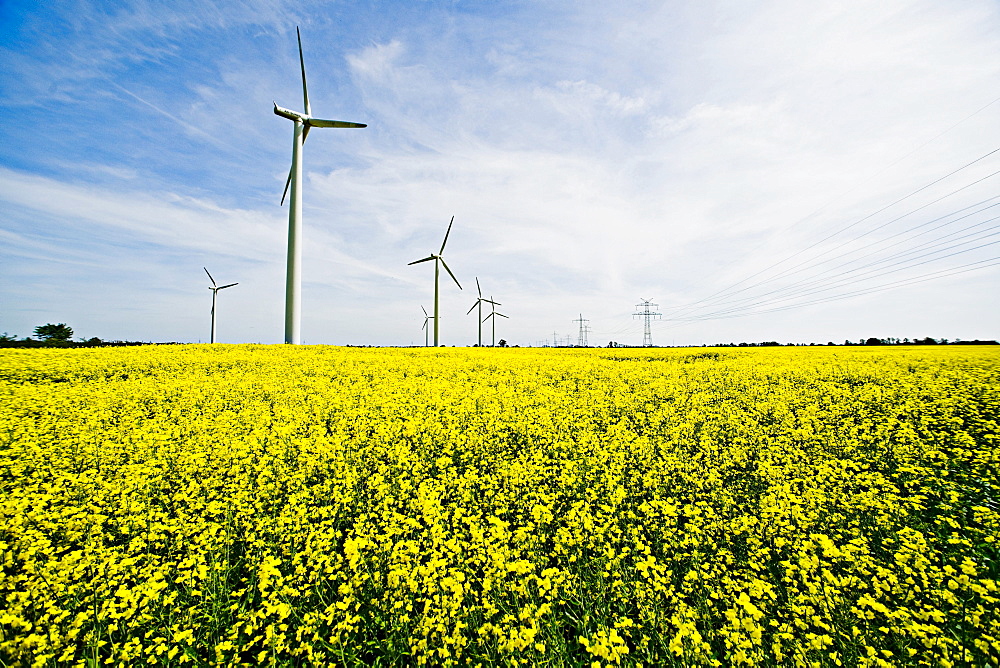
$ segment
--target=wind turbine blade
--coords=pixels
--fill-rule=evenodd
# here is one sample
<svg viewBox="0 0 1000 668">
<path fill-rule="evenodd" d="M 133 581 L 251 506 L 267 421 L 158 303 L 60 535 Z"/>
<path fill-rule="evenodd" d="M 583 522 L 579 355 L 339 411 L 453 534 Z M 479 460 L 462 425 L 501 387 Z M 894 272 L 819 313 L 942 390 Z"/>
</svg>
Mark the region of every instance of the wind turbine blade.
<svg viewBox="0 0 1000 668">
<path fill-rule="evenodd" d="M 426 329 L 428 324 L 429 318 L 425 318 L 425 320 L 422 327 L 422 330 Z"/>
<path fill-rule="evenodd" d="M 203 268 L 213 284 L 213 286 L 216 286 L 217 285 L 214 279 L 208 271 L 207 268 L 203 267 Z"/>
<path fill-rule="evenodd" d="M 471 313 L 479 304 L 480 303 L 478 299 L 472 306 L 467 313 L 467 315 Z"/>
<path fill-rule="evenodd" d="M 298 27 L 296 27 L 298 42 L 300 61 L 302 80 L 305 113 L 309 117 L 311 112 L 307 88 L 306 77 L 300 31 Z"/>
<path fill-rule="evenodd" d="M 448 273 L 453 279 L 458 287 L 462 290 L 462 287 L 442 257 L 438 256 L 442 264 Z"/>
<path fill-rule="evenodd" d="M 478 280 L 478 277 L 476 277 L 477 292 L 480 299 L 482 298 L 482 295 L 480 287 Z"/>
<path fill-rule="evenodd" d="M 482 321 L 484 324 L 491 316 L 492 318 L 493 313 L 491 313 L 484 317 Z"/>
<path fill-rule="evenodd" d="M 288 176 L 286 182 L 281 200 L 282 207 L 287 196 L 289 189 L 293 173 L 293 168 L 290 168 Z"/>
<path fill-rule="evenodd" d="M 232 287 L 239 284 L 237 283 L 232 283 L 234 284 L 229 284 L 219 287 L 218 290 L 224 289 L 230 287 Z"/>
<path fill-rule="evenodd" d="M 439 254 L 442 254 L 448 239 L 454 220 L 454 216 L 452 216 L 451 220 L 442 244 Z"/>
<path fill-rule="evenodd" d="M 282 197 L 280 206 L 281 204 L 282 206 L 286 198 L 289 190 L 290 184 L 293 174 L 294 168 L 290 167 L 289 173 L 287 178 Z M 310 126 L 306 124 L 303 131 L 302 140 L 304 144 L 310 130 Z"/>
<path fill-rule="evenodd" d="M 408 263 L 408 266 L 424 262 L 430 261 L 435 259 L 435 256 L 432 255 L 425 258 L 415 261 Z"/>
<path fill-rule="evenodd" d="M 310 126 L 328 128 L 366 128 L 368 124 L 340 121 L 309 118 L 306 122 L 307 129 Z"/>
<path fill-rule="evenodd" d="M 425 316 L 425 318 L 428 318 L 429 316 L 425 308 L 421 305 L 421 308 Z"/>
<path fill-rule="evenodd" d="M 508 316 L 505 315 L 498 312 L 496 312 L 495 315 L 501 317 L 508 318 L 509 320 Z"/>
</svg>

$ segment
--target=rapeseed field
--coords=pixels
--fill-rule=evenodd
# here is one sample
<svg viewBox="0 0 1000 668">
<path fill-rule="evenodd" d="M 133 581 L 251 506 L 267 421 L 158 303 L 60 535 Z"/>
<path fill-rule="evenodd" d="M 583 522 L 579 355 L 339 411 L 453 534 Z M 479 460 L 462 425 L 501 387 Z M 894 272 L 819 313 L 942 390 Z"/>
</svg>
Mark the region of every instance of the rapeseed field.
<svg viewBox="0 0 1000 668">
<path fill-rule="evenodd" d="M 185 346 L 79 350 L 7 350 L 0 353 L 0 664 L 16 666 L 255 665 L 764 666 L 980 666 L 1000 664 L 1000 447 L 1000 351 L 991 347 L 702 349 L 643 350 L 349 349 L 331 347 Z"/>
</svg>

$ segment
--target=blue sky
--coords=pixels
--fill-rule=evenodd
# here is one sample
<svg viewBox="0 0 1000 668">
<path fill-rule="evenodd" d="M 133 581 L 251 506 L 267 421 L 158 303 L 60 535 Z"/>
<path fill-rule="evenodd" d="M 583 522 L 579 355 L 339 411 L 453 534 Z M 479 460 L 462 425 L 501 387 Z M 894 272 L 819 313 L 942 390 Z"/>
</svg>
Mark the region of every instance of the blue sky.
<svg viewBox="0 0 1000 668">
<path fill-rule="evenodd" d="M 203 265 L 222 283 L 240 282 L 219 295 L 219 340 L 226 342 L 281 342 L 287 209 L 278 205 L 291 154 L 292 124 L 272 113 L 271 104 L 302 108 L 294 27 L 301 26 L 313 114 L 370 124 L 363 130 L 314 129 L 305 148 L 303 334 L 306 343 L 405 345 L 423 343 L 421 305 L 432 308 L 432 264 L 406 265 L 437 249 L 451 215 L 456 220 L 445 256 L 465 289 L 442 283 L 441 343 L 465 345 L 476 341 L 475 279 L 504 306 L 496 337 L 526 346 L 576 335 L 578 315 L 590 320 L 590 343 L 642 343 L 642 321 L 631 316 L 641 298 L 652 298 L 664 316 L 653 324 L 653 342 L 668 345 L 737 341 L 826 342 L 866 336 L 1000 338 L 1000 151 L 1000 44 L 1000 5 L 993 1 L 898 0 L 817 4 L 789 0 L 598 3 L 550 2 L 32 2 L 5 0 L 0 11 L 0 330 L 23 336 L 45 322 L 68 322 L 80 337 L 162 341 L 206 341 L 211 300 Z"/>
</svg>

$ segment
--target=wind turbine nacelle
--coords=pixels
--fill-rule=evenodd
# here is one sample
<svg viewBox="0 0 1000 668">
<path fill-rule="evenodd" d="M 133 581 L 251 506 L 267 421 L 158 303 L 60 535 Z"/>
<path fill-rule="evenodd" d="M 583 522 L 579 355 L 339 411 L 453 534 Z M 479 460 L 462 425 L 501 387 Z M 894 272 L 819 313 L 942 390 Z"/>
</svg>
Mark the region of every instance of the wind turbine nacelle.
<svg viewBox="0 0 1000 668">
<path fill-rule="evenodd" d="M 275 114 L 296 122 L 306 122 L 309 117 L 294 111 L 280 107 L 274 102 L 274 112 Z"/>
</svg>

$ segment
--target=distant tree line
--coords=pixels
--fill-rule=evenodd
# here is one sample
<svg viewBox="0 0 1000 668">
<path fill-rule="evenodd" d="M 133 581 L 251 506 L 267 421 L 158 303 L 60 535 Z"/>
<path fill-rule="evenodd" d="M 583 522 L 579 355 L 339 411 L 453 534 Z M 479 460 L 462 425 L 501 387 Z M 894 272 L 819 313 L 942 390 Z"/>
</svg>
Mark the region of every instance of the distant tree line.
<svg viewBox="0 0 1000 668">
<path fill-rule="evenodd" d="M 27 337 L 20 339 L 6 332 L 0 333 L 0 348 L 31 348 L 50 347 L 67 348 L 86 347 L 150 345 L 152 342 L 112 340 L 107 341 L 94 337 L 85 340 L 81 338 L 76 341 L 72 340 L 73 328 L 64 323 L 48 323 L 34 328 L 34 338 Z M 931 337 L 916 339 L 887 337 L 883 338 L 870 337 L 860 339 L 856 342 L 845 340 L 842 345 L 829 341 L 826 346 L 880 346 L 903 345 L 1000 345 L 997 340 L 961 340 L 935 339 Z M 824 344 L 808 343 L 790 343 L 782 344 L 776 341 L 704 344 L 700 347 L 767 347 L 790 346 L 815 346 Z M 635 348 L 642 347 L 610 341 L 607 348 Z M 497 343 L 498 347 L 508 347 L 507 342 L 503 338 Z"/>
<path fill-rule="evenodd" d="M 860 339 L 856 342 L 845 340 L 841 345 L 830 341 L 824 345 L 829 346 L 880 346 L 903 345 L 1000 345 L 997 340 L 962 340 L 958 339 L 950 341 L 946 338 L 938 339 L 927 337 L 921 339 L 897 338 L 892 337 L 884 338 L 869 337 Z M 786 346 L 816 346 L 825 344 L 807 343 L 790 343 L 782 344 L 775 341 L 766 341 L 758 343 L 717 343 L 707 347 L 755 347 Z"/>
<path fill-rule="evenodd" d="M 950 341 L 946 338 L 938 339 L 927 337 L 921 339 L 897 338 L 890 337 L 882 339 L 873 337 L 859 339 L 856 343 L 846 339 L 841 345 L 831 341 L 825 344 L 808 343 L 787 343 L 783 344 L 776 341 L 704 344 L 700 347 L 769 347 L 792 346 L 879 346 L 902 345 L 1000 345 L 997 340 L 962 340 L 958 339 Z M 628 345 L 612 341 L 607 344 L 607 348 L 637 348 L 642 346 Z M 697 347 L 699 346 L 679 346 L 683 347 Z"/>
<path fill-rule="evenodd" d="M 13 335 L 6 332 L 0 333 L 0 348 L 68 348 L 89 347 L 150 345 L 151 342 L 114 340 L 106 341 L 96 337 L 85 339 L 81 338 L 76 341 L 72 340 L 74 329 L 64 323 L 48 323 L 37 327 L 33 330 L 34 338 L 28 337 L 18 339 L 17 335 Z"/>
</svg>

